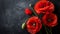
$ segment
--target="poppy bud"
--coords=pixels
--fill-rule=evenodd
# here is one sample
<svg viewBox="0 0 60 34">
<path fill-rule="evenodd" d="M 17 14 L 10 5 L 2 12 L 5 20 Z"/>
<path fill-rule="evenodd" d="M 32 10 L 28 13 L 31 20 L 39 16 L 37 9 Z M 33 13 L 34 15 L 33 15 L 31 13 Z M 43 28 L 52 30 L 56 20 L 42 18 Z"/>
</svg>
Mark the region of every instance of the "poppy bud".
<svg viewBox="0 0 60 34">
<path fill-rule="evenodd" d="M 30 15 L 32 14 L 32 11 L 28 8 L 25 9 L 25 14 Z"/>
</svg>

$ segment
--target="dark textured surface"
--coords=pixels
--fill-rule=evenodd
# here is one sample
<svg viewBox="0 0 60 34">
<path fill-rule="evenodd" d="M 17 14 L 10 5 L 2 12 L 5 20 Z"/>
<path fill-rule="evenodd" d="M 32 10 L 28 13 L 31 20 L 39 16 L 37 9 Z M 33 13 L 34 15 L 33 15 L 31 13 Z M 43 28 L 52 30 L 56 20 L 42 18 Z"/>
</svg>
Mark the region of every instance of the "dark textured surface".
<svg viewBox="0 0 60 34">
<path fill-rule="evenodd" d="M 37 0 L 0 0 L 0 34 L 27 34 L 29 33 L 25 30 L 23 30 L 21 29 L 21 25 L 25 20 L 26 19 L 29 17 L 26 15 L 25 16 L 24 10 L 26 7 L 30 7 L 28 5 L 31 3 L 33 6 L 36 1 L 37 3 Z M 58 34 L 60 31 L 60 15 L 59 17 L 60 11 L 60 0 L 51 0 L 51 2 L 53 2 L 55 6 L 55 12 L 54 12 L 58 17 L 58 25 L 57 26 L 53 28 L 53 34 Z M 36 33 L 39 34 L 39 33 L 40 32 Z M 44 31 L 43 30 L 43 32 L 44 32 Z M 59 31 L 59 32 L 58 33 L 58 31 Z"/>
</svg>

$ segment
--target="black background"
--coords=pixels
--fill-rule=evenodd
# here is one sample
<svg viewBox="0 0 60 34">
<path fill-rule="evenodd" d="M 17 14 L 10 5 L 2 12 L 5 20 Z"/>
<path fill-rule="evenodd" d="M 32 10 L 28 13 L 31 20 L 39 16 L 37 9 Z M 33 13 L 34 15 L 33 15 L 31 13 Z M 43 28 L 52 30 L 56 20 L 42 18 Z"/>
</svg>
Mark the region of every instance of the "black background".
<svg viewBox="0 0 60 34">
<path fill-rule="evenodd" d="M 21 29 L 21 25 L 25 20 L 26 19 L 30 16 L 25 15 L 24 10 L 26 7 L 30 7 L 28 6 L 31 2 L 32 5 L 36 4 L 34 3 L 38 1 L 39 0 L 0 0 L 0 34 L 30 34 L 25 30 L 27 29 Z M 55 6 L 55 11 L 53 13 L 57 15 L 58 19 L 58 25 L 52 28 L 52 33 L 55 34 L 60 34 L 60 0 L 48 0 L 51 1 Z M 42 33 L 45 34 L 45 32 L 42 27 L 43 32 L 42 30 Z M 36 33 L 39 34 L 40 34 L 40 32 Z"/>
</svg>

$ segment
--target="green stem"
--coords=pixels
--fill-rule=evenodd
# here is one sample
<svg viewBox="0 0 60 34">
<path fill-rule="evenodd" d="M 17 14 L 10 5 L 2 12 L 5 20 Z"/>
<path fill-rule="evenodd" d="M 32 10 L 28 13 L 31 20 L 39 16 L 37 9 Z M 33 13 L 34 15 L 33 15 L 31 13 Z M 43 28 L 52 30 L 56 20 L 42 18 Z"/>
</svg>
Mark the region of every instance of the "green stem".
<svg viewBox="0 0 60 34">
<path fill-rule="evenodd" d="M 43 24 L 44 29 L 45 27 L 46 34 L 49 34 L 47 27 Z"/>
<path fill-rule="evenodd" d="M 50 27 L 50 33 L 52 34 L 52 29 Z"/>
<path fill-rule="evenodd" d="M 38 16 L 32 7 L 31 6 L 32 12 L 36 15 L 34 16 Z"/>
<path fill-rule="evenodd" d="M 38 16 L 35 11 L 31 6 L 33 4 L 29 4 L 29 6 L 32 10 L 32 12 L 36 15 L 34 16 Z"/>
<path fill-rule="evenodd" d="M 44 26 L 47 34 L 49 34 L 46 27 Z"/>
</svg>

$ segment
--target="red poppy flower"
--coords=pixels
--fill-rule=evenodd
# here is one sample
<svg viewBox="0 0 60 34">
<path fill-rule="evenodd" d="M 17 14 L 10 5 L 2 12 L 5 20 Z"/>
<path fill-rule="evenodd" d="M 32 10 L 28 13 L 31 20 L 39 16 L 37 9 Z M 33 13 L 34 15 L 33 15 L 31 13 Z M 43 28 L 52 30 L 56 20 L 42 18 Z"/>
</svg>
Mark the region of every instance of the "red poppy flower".
<svg viewBox="0 0 60 34">
<path fill-rule="evenodd" d="M 32 33 L 30 34 L 35 34 L 36 32 L 41 31 L 39 30 L 43 27 L 42 26 L 41 22 L 39 18 L 35 16 L 34 16 L 30 18 L 29 18 L 27 22 L 27 28 L 28 32 Z"/>
<path fill-rule="evenodd" d="M 54 7 L 53 3 L 52 3 L 48 1 L 39 1 L 35 4 L 34 9 L 35 10 L 37 14 L 44 13 L 46 13 L 48 11 L 49 12 L 53 12 L 54 11 Z"/>
<path fill-rule="evenodd" d="M 57 25 L 57 16 L 54 14 L 47 14 L 43 16 L 42 20 L 44 25 L 48 26 L 49 27 L 53 27 Z"/>
<path fill-rule="evenodd" d="M 32 11 L 28 8 L 25 9 L 25 14 L 30 15 L 32 14 Z"/>
</svg>

